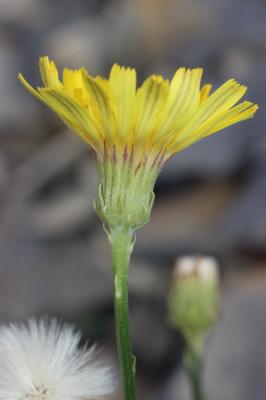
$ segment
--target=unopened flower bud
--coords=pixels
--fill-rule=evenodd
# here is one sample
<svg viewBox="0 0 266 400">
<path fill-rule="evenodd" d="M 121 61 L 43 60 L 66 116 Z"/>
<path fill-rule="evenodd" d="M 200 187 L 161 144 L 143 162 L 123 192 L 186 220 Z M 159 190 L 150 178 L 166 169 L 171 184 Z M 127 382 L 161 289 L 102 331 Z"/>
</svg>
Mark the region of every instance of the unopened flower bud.
<svg viewBox="0 0 266 400">
<path fill-rule="evenodd" d="M 186 256 L 177 260 L 174 270 L 173 281 L 170 291 L 169 298 L 169 312 L 170 320 L 173 326 L 180 330 L 186 340 L 189 344 L 201 342 L 206 332 L 214 323 L 217 317 L 219 290 L 219 279 L 218 266 L 216 261 L 213 257 L 193 256 Z"/>
</svg>

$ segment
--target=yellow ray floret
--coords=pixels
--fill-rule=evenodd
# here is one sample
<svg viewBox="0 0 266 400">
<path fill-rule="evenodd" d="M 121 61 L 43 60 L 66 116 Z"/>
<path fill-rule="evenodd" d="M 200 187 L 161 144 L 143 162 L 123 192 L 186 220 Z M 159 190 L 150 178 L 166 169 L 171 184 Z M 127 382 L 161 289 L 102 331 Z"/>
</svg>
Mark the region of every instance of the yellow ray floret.
<svg viewBox="0 0 266 400">
<path fill-rule="evenodd" d="M 135 69 L 121 67 L 116 64 L 112 67 L 108 80 L 98 77 L 91 77 L 84 68 L 76 70 L 64 69 L 62 82 L 60 81 L 55 63 L 46 57 L 40 57 L 40 72 L 44 87 L 34 89 L 19 73 L 19 79 L 26 88 L 55 112 L 66 124 L 83 138 L 94 150 L 99 157 L 111 155 L 116 157 L 123 156 L 129 151 L 141 157 L 147 158 L 162 155 L 161 160 L 166 159 L 197 141 L 222 129 L 243 120 L 253 117 L 259 106 L 247 101 L 237 104 L 246 92 L 246 87 L 239 84 L 231 78 L 211 94 L 211 85 L 207 84 L 201 87 L 202 68 L 193 69 L 179 68 L 170 82 L 157 75 L 151 75 L 137 90 L 136 73 Z"/>
</svg>

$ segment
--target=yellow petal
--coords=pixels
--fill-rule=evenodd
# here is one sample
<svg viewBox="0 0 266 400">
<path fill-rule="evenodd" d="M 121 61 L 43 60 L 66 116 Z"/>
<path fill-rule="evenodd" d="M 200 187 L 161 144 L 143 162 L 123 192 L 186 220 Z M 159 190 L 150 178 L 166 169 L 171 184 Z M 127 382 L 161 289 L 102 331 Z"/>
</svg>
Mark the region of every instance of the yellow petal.
<svg viewBox="0 0 266 400">
<path fill-rule="evenodd" d="M 198 131 L 196 131 L 185 140 L 172 148 L 174 152 L 182 150 L 189 146 L 195 142 L 203 138 L 213 134 L 220 130 L 225 128 L 236 123 L 253 117 L 258 107 L 257 105 L 252 103 L 248 101 L 245 101 L 238 105 L 220 114 L 219 114 L 206 124 L 201 127 Z"/>
<path fill-rule="evenodd" d="M 30 85 L 26 80 L 20 72 L 18 75 L 19 82 L 20 81 L 27 90 L 42 102 L 46 105 L 49 106 L 48 102 L 41 96 L 39 92 Z"/>
<path fill-rule="evenodd" d="M 56 66 L 54 62 L 49 60 L 50 59 L 46 56 L 42 57 L 40 57 L 39 61 L 39 65 L 41 77 L 44 85 L 46 87 L 57 89 L 59 89 L 63 87 L 62 83 L 59 81 L 58 76 L 58 72 Z"/>
<path fill-rule="evenodd" d="M 169 94 L 164 112 L 165 116 L 164 121 L 160 129 L 162 135 L 166 134 L 169 130 L 173 129 L 178 130 L 182 128 L 191 117 L 199 106 L 200 96 L 200 84 L 202 73 L 202 68 L 191 69 L 179 68 L 175 74 L 170 84 Z"/>
<path fill-rule="evenodd" d="M 200 92 L 200 103 L 201 103 L 209 97 L 212 87 L 212 85 L 210 84 L 205 84 L 202 88 Z"/>
<path fill-rule="evenodd" d="M 89 98 L 89 112 L 91 117 L 97 125 L 101 127 L 102 131 L 107 137 L 108 141 L 111 142 L 115 140 L 115 133 L 114 118 L 108 95 L 106 81 L 91 77 L 86 70 L 83 70 L 82 75 L 84 85 L 86 88 Z"/>
<path fill-rule="evenodd" d="M 159 123 L 167 96 L 169 88 L 169 82 L 160 76 L 153 75 L 144 81 L 143 85 L 137 90 L 134 115 L 134 127 L 132 131 L 132 134 L 129 138 L 130 144 L 141 142 L 151 142 L 153 135 L 157 133 L 159 125 Z"/>
<path fill-rule="evenodd" d="M 41 96 L 45 99 L 51 109 L 57 113 L 63 120 L 68 122 L 68 125 L 82 137 L 86 141 L 95 148 L 95 143 L 99 142 L 99 133 L 97 129 L 91 120 L 87 111 L 76 101 L 62 91 L 51 89 L 39 88 L 39 92 Z"/>
<path fill-rule="evenodd" d="M 132 124 L 133 115 L 136 91 L 136 73 L 135 69 L 121 67 L 116 64 L 112 67 L 110 74 L 109 81 L 109 87 L 110 99 L 113 109 L 115 117 L 116 131 L 119 140 L 120 137 L 121 143 L 125 143 L 127 136 L 130 131 Z"/>
<path fill-rule="evenodd" d="M 235 80 L 230 80 L 225 83 L 204 101 L 199 107 L 193 118 L 190 120 L 182 131 L 177 133 L 176 139 L 178 144 L 184 141 L 191 135 L 207 123 L 212 121 L 215 116 L 229 109 L 242 98 L 246 91 L 246 87 L 239 85 Z"/>
<path fill-rule="evenodd" d="M 252 103 L 248 101 L 245 101 L 220 115 L 212 126 L 209 126 L 205 133 L 204 132 L 204 137 L 208 136 L 218 131 L 236 123 L 253 117 L 255 113 L 258 109 L 258 105 Z"/>
<path fill-rule="evenodd" d="M 74 89 L 78 87 L 81 88 L 83 85 L 81 74 L 81 70 L 74 70 L 66 68 L 64 68 L 63 73 L 63 84 L 64 88 L 69 95 L 73 95 L 74 91 Z"/>
</svg>

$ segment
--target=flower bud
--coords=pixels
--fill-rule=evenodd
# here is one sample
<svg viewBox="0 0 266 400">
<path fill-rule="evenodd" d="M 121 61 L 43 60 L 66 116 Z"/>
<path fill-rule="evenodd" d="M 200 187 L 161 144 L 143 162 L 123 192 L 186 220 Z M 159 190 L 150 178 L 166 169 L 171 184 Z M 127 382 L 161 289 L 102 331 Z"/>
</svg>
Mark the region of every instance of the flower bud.
<svg viewBox="0 0 266 400">
<path fill-rule="evenodd" d="M 177 261 L 174 269 L 173 280 L 169 295 L 169 315 L 172 325 L 181 331 L 188 344 L 192 344 L 197 342 L 201 342 L 206 332 L 214 323 L 217 317 L 219 290 L 219 279 L 218 266 L 216 261 L 213 257 L 193 256 L 184 256 Z"/>
</svg>

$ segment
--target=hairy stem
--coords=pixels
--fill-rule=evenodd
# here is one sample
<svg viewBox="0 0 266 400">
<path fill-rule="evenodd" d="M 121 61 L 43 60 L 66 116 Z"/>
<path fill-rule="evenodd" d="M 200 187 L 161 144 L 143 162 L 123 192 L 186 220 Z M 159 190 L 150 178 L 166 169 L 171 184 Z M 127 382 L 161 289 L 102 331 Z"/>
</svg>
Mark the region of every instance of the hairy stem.
<svg viewBox="0 0 266 400">
<path fill-rule="evenodd" d="M 135 400 L 135 367 L 134 356 L 132 355 L 132 351 L 129 326 L 128 291 L 128 271 L 130 258 L 133 248 L 133 244 L 132 235 L 125 231 L 120 230 L 111 233 L 109 237 L 112 251 L 113 276 L 114 282 L 114 302 L 116 326 L 116 333 L 119 361 L 122 376 L 122 380 L 124 392 L 124 396 L 126 400 Z"/>
<path fill-rule="evenodd" d="M 203 360 L 202 353 L 197 351 L 192 347 L 188 347 L 185 357 L 185 364 L 190 384 L 191 388 L 192 396 L 193 400 L 206 400 L 206 398 L 203 387 L 202 373 L 203 371 Z"/>
</svg>

